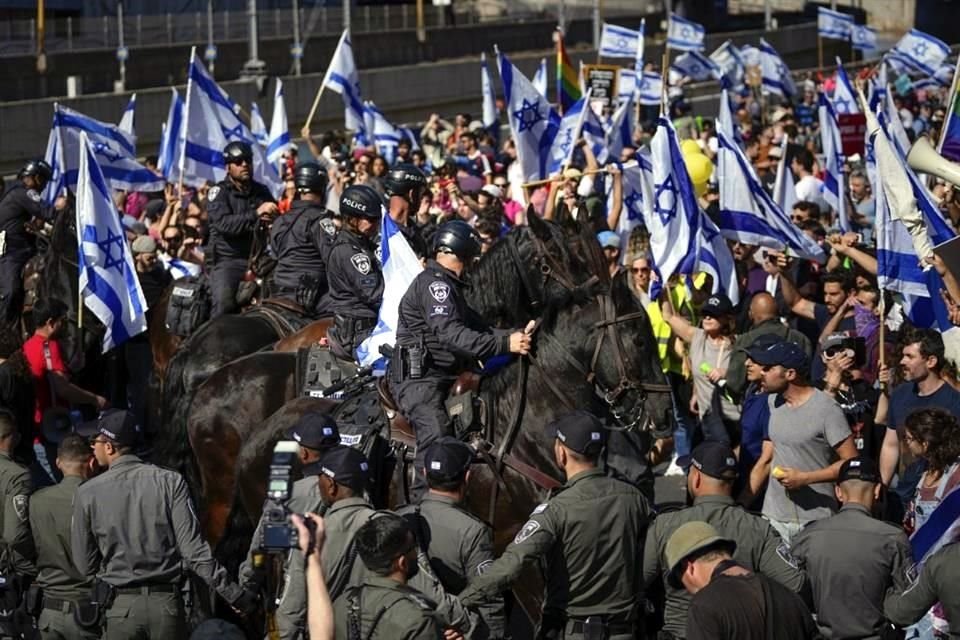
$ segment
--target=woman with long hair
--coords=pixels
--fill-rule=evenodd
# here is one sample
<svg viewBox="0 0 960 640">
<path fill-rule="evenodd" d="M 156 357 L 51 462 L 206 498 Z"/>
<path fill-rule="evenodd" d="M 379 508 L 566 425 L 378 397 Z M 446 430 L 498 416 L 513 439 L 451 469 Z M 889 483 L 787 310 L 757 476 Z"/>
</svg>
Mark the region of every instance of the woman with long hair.
<svg viewBox="0 0 960 640">
<path fill-rule="evenodd" d="M 926 468 L 917 486 L 913 500 L 909 506 L 905 525 L 909 532 L 920 529 L 927 521 L 933 511 L 947 494 L 960 483 L 960 423 L 956 417 L 946 411 L 936 408 L 916 410 L 906 418 L 903 440 L 911 454 L 926 461 Z"/>
</svg>

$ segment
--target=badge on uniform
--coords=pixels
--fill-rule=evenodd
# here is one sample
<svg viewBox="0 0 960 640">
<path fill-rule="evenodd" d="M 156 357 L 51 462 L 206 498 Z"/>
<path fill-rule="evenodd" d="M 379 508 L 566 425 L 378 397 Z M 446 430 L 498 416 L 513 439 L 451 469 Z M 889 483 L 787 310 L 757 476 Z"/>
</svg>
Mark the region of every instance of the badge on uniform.
<svg viewBox="0 0 960 640">
<path fill-rule="evenodd" d="M 494 560 L 487 560 L 477 565 L 476 570 L 477 575 L 483 575 L 493 564 Z"/>
<path fill-rule="evenodd" d="M 516 536 L 514 540 L 514 544 L 520 544 L 532 536 L 541 527 L 540 523 L 534 520 L 529 520 L 521 529 Z"/>
<path fill-rule="evenodd" d="M 448 316 L 448 310 L 445 305 L 434 305 L 431 312 L 430 317 L 443 316 Z"/>
<path fill-rule="evenodd" d="M 319 220 L 318 224 L 325 233 L 330 236 L 334 236 L 336 234 L 337 230 L 335 223 L 329 218 L 326 218 Z"/>
<path fill-rule="evenodd" d="M 378 242 L 374 251 L 376 259 L 382 265 L 383 261 L 382 252 L 382 244 Z"/>
<path fill-rule="evenodd" d="M 368 275 L 371 271 L 371 263 L 369 257 L 363 253 L 358 253 L 351 256 L 351 261 L 356 270 L 363 275 Z"/>
<path fill-rule="evenodd" d="M 428 287 L 431 295 L 438 303 L 444 303 L 448 298 L 450 294 L 450 288 L 447 283 L 440 281 L 434 281 Z"/>
<path fill-rule="evenodd" d="M 29 513 L 28 512 L 29 496 L 21 494 L 13 497 L 13 506 L 18 519 L 22 522 L 27 522 Z"/>
<path fill-rule="evenodd" d="M 208 190 L 207 197 L 207 201 L 210 202 L 214 201 L 220 193 L 220 188 L 218 185 L 214 185 Z"/>
<path fill-rule="evenodd" d="M 776 550 L 779 557 L 787 564 L 795 570 L 799 570 L 799 563 L 792 554 L 788 543 L 782 541 L 778 546 Z"/>
<path fill-rule="evenodd" d="M 40 194 L 35 190 L 31 189 L 26 191 L 28 197 L 35 202 L 40 202 L 42 198 Z"/>
</svg>

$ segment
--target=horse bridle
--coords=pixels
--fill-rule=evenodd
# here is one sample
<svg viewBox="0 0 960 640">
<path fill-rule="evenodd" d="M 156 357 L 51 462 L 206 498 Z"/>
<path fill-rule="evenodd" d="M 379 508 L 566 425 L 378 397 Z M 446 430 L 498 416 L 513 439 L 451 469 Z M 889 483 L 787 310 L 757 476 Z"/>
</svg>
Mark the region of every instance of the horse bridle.
<svg viewBox="0 0 960 640">
<path fill-rule="evenodd" d="M 581 285 L 574 283 L 559 260 L 549 252 L 546 245 L 534 232 L 530 230 L 529 237 L 533 245 L 538 270 L 542 278 L 539 289 L 535 286 L 519 252 L 517 241 L 508 241 L 509 252 L 511 259 L 514 263 L 525 291 L 530 299 L 532 308 L 537 311 L 545 305 L 544 296 L 540 293 L 546 291 L 548 281 L 552 278 L 566 290 L 571 293 L 590 286 L 599 281 L 599 276 L 593 275 Z"/>
</svg>

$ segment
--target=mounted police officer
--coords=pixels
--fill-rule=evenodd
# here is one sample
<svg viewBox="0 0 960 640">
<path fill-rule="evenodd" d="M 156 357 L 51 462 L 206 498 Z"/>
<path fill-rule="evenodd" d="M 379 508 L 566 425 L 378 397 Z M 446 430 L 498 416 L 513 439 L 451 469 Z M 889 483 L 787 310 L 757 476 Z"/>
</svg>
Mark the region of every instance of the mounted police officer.
<svg viewBox="0 0 960 640">
<path fill-rule="evenodd" d="M 400 302 L 397 335 L 397 351 L 390 363 L 390 378 L 394 397 L 403 413 L 415 427 L 417 444 L 413 493 L 415 500 L 425 489 L 423 456 L 428 447 L 441 436 L 451 435 L 451 421 L 445 409 L 445 399 L 458 374 L 475 367 L 477 361 L 508 353 L 527 354 L 530 347 L 530 335 L 524 331 L 510 331 L 487 328 L 467 304 L 463 296 L 464 281 L 460 279 L 465 269 L 479 257 L 481 250 L 479 235 L 465 222 L 457 220 L 443 224 L 434 237 L 434 259 L 428 261 L 425 269 L 413 281 Z"/>
<path fill-rule="evenodd" d="M 211 318 L 238 311 L 236 297 L 238 286 L 245 276 L 248 267 L 255 235 L 260 225 L 269 223 L 278 213 L 277 204 L 267 187 L 253 180 L 253 151 L 248 143 L 240 141 L 230 142 L 224 149 L 223 155 L 227 170 L 227 177 L 209 189 L 207 210 L 210 228 L 206 251 L 206 262 L 209 268 L 210 289 L 213 295 Z"/>
<path fill-rule="evenodd" d="M 384 187 L 389 199 L 388 208 L 391 219 L 399 225 L 401 232 L 418 257 L 422 259 L 427 257 L 427 246 L 424 236 L 415 224 L 416 213 L 420 206 L 421 198 L 427 186 L 427 181 L 423 172 L 414 165 L 407 163 L 398 163 L 387 174 L 384 181 Z"/>
<path fill-rule="evenodd" d="M 296 300 L 309 314 L 319 315 L 318 303 L 327 290 L 327 276 L 326 259 L 332 247 L 337 230 L 331 215 L 325 207 L 328 177 L 319 165 L 312 163 L 297 165 L 294 177 L 296 196 L 289 211 L 274 222 L 270 233 L 270 245 L 277 262 L 273 275 L 272 295 Z"/>
<path fill-rule="evenodd" d="M 384 283 L 373 239 L 379 231 L 384 208 L 383 198 L 371 187 L 364 185 L 353 185 L 344 190 L 340 199 L 340 212 L 343 222 L 330 253 L 327 267 L 328 289 L 327 309 L 334 314 L 334 325 L 327 331 L 331 350 L 339 358 L 353 362 L 355 349 L 369 334 L 376 324 L 383 293 Z"/>
<path fill-rule="evenodd" d="M 36 219 L 52 222 L 56 214 L 54 209 L 42 201 L 40 194 L 52 176 L 52 168 L 44 160 L 31 160 L 19 172 L 17 181 L 5 192 L 0 200 L 0 325 L 6 326 L 16 322 L 19 317 L 23 301 L 23 287 L 22 274 L 24 266 L 36 252 L 34 237 L 27 232 L 26 225 Z"/>
</svg>

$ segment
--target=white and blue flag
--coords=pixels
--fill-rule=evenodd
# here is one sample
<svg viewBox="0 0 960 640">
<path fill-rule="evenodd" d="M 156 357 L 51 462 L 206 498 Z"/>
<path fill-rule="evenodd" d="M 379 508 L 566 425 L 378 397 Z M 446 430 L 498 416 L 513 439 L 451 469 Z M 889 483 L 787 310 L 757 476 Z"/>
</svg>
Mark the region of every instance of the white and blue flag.
<svg viewBox="0 0 960 640">
<path fill-rule="evenodd" d="M 789 69 L 783 61 L 776 50 L 761 38 L 760 45 L 760 64 L 762 76 L 762 87 L 768 92 L 790 98 L 796 94 L 796 88 Z"/>
<path fill-rule="evenodd" d="M 125 108 L 121 118 L 118 124 L 119 129 L 129 135 L 136 141 L 135 124 L 136 98 L 137 94 L 133 92 Z"/>
<path fill-rule="evenodd" d="M 877 42 L 877 31 L 869 26 L 863 25 L 854 25 L 851 34 L 851 43 L 854 49 L 864 52 L 872 52 L 879 49 Z"/>
<path fill-rule="evenodd" d="M 704 49 L 705 29 L 701 24 L 685 19 L 671 12 L 669 16 L 666 46 L 672 49 L 682 51 L 700 51 Z"/>
<path fill-rule="evenodd" d="M 630 234 L 635 227 L 641 224 L 653 213 L 653 169 L 649 153 L 646 149 L 641 149 L 635 154 L 634 159 L 621 165 L 622 187 L 622 208 L 616 231 L 621 238 L 621 247 L 626 250 Z M 613 197 L 612 180 L 606 180 L 608 211 L 613 205 Z"/>
<path fill-rule="evenodd" d="M 636 71 L 628 68 L 621 68 L 618 75 L 618 85 L 617 100 L 622 101 L 629 99 L 633 99 L 639 87 L 636 78 Z"/>
<path fill-rule="evenodd" d="M 371 334 L 357 347 L 355 355 L 360 366 L 373 366 L 376 371 L 383 372 L 386 367 L 386 361 L 380 352 L 380 346 L 393 346 L 396 339 L 400 301 L 412 282 L 423 269 L 419 260 L 407 242 L 396 222 L 384 211 L 381 220 L 381 246 L 380 250 L 384 291 L 377 323 Z"/>
<path fill-rule="evenodd" d="M 62 195 L 65 188 L 65 182 L 62 169 L 63 165 L 62 149 L 59 138 L 59 132 L 57 128 L 52 127 L 48 135 L 48 139 L 44 155 L 44 159 L 51 168 L 52 172 L 51 178 L 46 185 L 42 194 L 43 201 L 48 205 L 52 205 L 59 196 Z"/>
<path fill-rule="evenodd" d="M 364 125 L 363 108 L 359 79 L 359 74 L 355 63 L 349 31 L 347 28 L 342 34 L 324 77 L 322 85 L 342 95 L 345 109 L 345 128 L 357 132 L 363 132 Z"/>
<path fill-rule="evenodd" d="M 269 132 L 257 102 L 252 102 L 250 116 L 250 129 L 255 141 L 266 149 L 269 139 Z"/>
<path fill-rule="evenodd" d="M 789 142 L 785 135 L 781 145 L 781 156 L 777 166 L 777 171 L 774 184 L 772 197 L 774 202 L 781 211 L 785 213 L 792 211 L 797 200 L 793 173 L 787 161 Z M 872 180 L 870 184 L 875 184 Z"/>
<path fill-rule="evenodd" d="M 720 74 L 728 80 L 731 87 L 737 87 L 742 86 L 745 72 L 745 65 L 740 51 L 729 39 L 709 55 L 710 60 L 716 65 L 719 70 Z"/>
<path fill-rule="evenodd" d="M 612 115 L 605 137 L 605 146 L 609 160 L 619 160 L 622 150 L 626 147 L 634 148 L 633 137 L 635 108 L 632 99 L 622 101 Z M 598 156 L 598 162 L 603 163 Z"/>
<path fill-rule="evenodd" d="M 98 166 L 92 144 L 85 131 L 79 133 L 78 181 L 76 195 L 79 287 L 85 306 L 89 308 L 105 327 L 102 345 L 103 353 L 145 331 L 147 327 L 146 316 L 147 306 L 135 269 L 131 252 L 126 241 L 126 236 L 112 198 L 112 192 Z"/>
<path fill-rule="evenodd" d="M 638 46 L 642 48 L 642 34 L 638 31 L 604 22 L 602 26 L 599 55 L 608 57 L 636 59 Z"/>
<path fill-rule="evenodd" d="M 822 7 L 818 7 L 818 36 L 822 38 L 842 40 L 849 40 L 854 26 L 854 16 Z"/>
<path fill-rule="evenodd" d="M 644 72 L 641 79 L 639 89 L 638 101 L 640 105 L 649 106 L 655 106 L 660 105 L 663 91 L 661 74 L 656 72 Z"/>
<path fill-rule="evenodd" d="M 158 155 L 158 168 L 168 182 L 176 182 L 175 178 L 180 164 L 179 155 L 183 149 L 180 141 L 182 134 L 184 110 L 183 100 L 175 87 L 171 87 L 171 99 L 166 120 L 164 124 Z"/>
<path fill-rule="evenodd" d="M 697 262 L 696 271 L 703 272 L 711 276 L 712 282 L 712 293 L 724 293 L 735 306 L 739 303 L 739 282 L 737 277 L 735 261 L 725 238 L 721 235 L 720 230 L 701 209 L 699 222 L 700 228 L 697 238 Z"/>
<path fill-rule="evenodd" d="M 275 89 L 272 119 L 266 152 L 268 162 L 275 165 L 280 162 L 284 152 L 289 150 L 291 140 L 290 136 L 282 82 L 277 77 Z"/>
<path fill-rule="evenodd" d="M 164 187 L 164 180 L 136 161 L 134 142 L 131 136 L 115 125 L 102 122 L 55 103 L 54 110 L 53 128 L 57 134 L 57 143 L 53 160 L 59 165 L 53 169 L 62 173 L 62 179 L 58 181 L 58 187 L 72 187 L 77 184 L 80 159 L 83 148 L 80 141 L 81 134 L 86 133 L 91 148 L 97 159 L 103 175 L 113 189 L 129 191 L 161 191 Z"/>
<path fill-rule="evenodd" d="M 498 128 L 499 122 L 499 113 L 497 109 L 495 96 L 486 58 L 485 53 L 481 53 L 481 79 L 482 101 L 482 123 L 485 129 L 490 130 L 494 128 Z"/>
<path fill-rule="evenodd" d="M 378 152 L 390 165 L 395 161 L 397 148 L 403 135 L 401 131 L 391 123 L 372 101 L 366 101 L 365 107 L 372 123 L 373 143 Z"/>
<path fill-rule="evenodd" d="M 581 135 L 585 142 L 590 148 L 599 164 L 604 165 L 610 160 L 619 158 L 619 150 L 615 154 L 607 145 L 607 139 L 608 129 L 594 110 L 587 104 L 584 114 Z"/>
<path fill-rule="evenodd" d="M 503 53 L 498 52 L 498 61 L 504 92 L 507 115 L 512 135 L 516 145 L 518 157 L 524 180 L 531 181 L 547 178 L 550 152 L 560 124 L 560 117 L 548 102 L 529 81 L 509 60 Z"/>
<path fill-rule="evenodd" d="M 892 54 L 898 54 L 899 58 L 926 75 L 934 75 L 949 55 L 951 49 L 941 40 L 916 29 L 912 29 L 901 38 L 891 51 Z"/>
<path fill-rule="evenodd" d="M 852 84 L 847 74 L 844 69 L 839 57 L 836 57 L 837 69 L 835 86 L 833 98 L 833 106 L 838 114 L 857 114 L 861 112 L 858 103 Z"/>
<path fill-rule="evenodd" d="M 532 83 L 536 90 L 546 99 L 548 90 L 548 85 L 547 62 L 546 58 L 542 58 L 533 78 Z"/>
<path fill-rule="evenodd" d="M 277 197 L 283 190 L 283 184 L 273 166 L 267 161 L 264 149 L 256 143 L 250 130 L 237 114 L 239 109 L 229 96 L 211 77 L 194 49 L 191 56 L 188 78 L 182 142 L 183 152 L 180 158 L 184 182 L 196 187 L 203 186 L 207 181 L 218 182 L 224 179 L 226 173 L 223 150 L 230 142 L 241 141 L 250 145 L 253 152 L 253 179 L 265 185 Z"/>
<path fill-rule="evenodd" d="M 552 175 L 560 172 L 569 164 L 574 150 L 584 128 L 584 123 L 588 113 L 595 115 L 590 106 L 590 89 L 586 94 L 569 107 L 562 117 L 550 151 L 547 174 Z M 601 128 L 601 137 L 604 132 Z"/>
<path fill-rule="evenodd" d="M 640 77 L 643 73 L 645 52 L 645 18 L 642 18 L 638 32 L 638 41 L 634 59 L 634 71 L 636 77 Z"/>
<path fill-rule="evenodd" d="M 704 81 L 714 79 L 719 79 L 721 72 L 718 66 L 711 59 L 696 51 L 688 51 L 675 59 L 671 65 L 670 72 L 675 72 L 682 78 L 688 78 L 694 81 Z"/>
<path fill-rule="evenodd" d="M 820 93 L 818 112 L 821 138 L 821 147 L 824 157 L 823 198 L 838 214 L 837 222 L 840 229 L 845 232 L 851 230 L 847 214 L 844 176 L 842 171 L 844 160 L 842 152 L 842 145 L 837 113 L 832 104 L 825 94 Z"/>
</svg>

